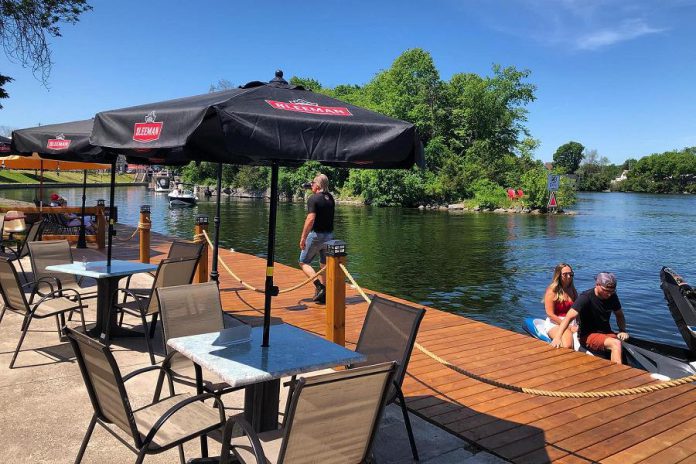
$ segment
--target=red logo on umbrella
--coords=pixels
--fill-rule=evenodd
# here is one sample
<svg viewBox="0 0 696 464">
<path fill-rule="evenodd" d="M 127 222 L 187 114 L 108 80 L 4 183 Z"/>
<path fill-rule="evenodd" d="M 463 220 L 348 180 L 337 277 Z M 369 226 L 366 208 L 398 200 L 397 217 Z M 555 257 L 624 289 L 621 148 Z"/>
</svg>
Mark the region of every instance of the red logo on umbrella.
<svg viewBox="0 0 696 464">
<path fill-rule="evenodd" d="M 145 123 L 135 123 L 134 127 L 133 140 L 139 142 L 146 143 L 158 140 L 162 131 L 163 126 L 163 122 L 155 122 L 156 114 L 153 109 L 145 118 Z"/>
<path fill-rule="evenodd" d="M 316 103 L 309 102 L 302 99 L 296 99 L 289 102 L 282 102 L 270 100 L 265 100 L 269 105 L 276 109 L 304 113 L 337 116 L 353 116 L 351 112 L 345 107 L 335 107 L 321 106 Z"/>
<path fill-rule="evenodd" d="M 9 144 L 0 144 L 0 152 L 4 153 L 12 151 L 11 150 L 11 148 Z"/>
<path fill-rule="evenodd" d="M 67 150 L 71 143 L 71 139 L 65 139 L 64 134 L 58 134 L 55 139 L 48 139 L 47 144 L 47 149 L 54 150 Z"/>
</svg>

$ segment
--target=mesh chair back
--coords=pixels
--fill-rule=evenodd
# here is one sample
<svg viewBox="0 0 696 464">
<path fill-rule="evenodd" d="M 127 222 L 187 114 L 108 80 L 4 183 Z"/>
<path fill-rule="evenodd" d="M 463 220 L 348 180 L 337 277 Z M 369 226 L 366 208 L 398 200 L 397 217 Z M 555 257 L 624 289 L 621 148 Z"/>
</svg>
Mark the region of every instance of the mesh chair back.
<svg viewBox="0 0 696 464">
<path fill-rule="evenodd" d="M 182 258 L 180 259 L 165 259 L 160 262 L 155 275 L 152 290 L 152 296 L 149 301 L 147 314 L 153 314 L 159 311 L 159 305 L 155 293 L 157 289 L 167 287 L 185 285 L 191 284 L 195 271 L 198 260 L 197 258 Z"/>
<path fill-rule="evenodd" d="M 365 362 L 353 364 L 351 367 L 394 361 L 398 363 L 394 379 L 399 386 L 401 386 L 415 341 L 419 326 L 425 312 L 424 308 L 415 308 L 405 304 L 385 299 L 375 295 L 370 303 L 357 345 L 356 351 L 368 357 Z M 391 387 L 388 402 L 392 402 L 396 395 L 396 390 Z"/>
<path fill-rule="evenodd" d="M 22 290 L 16 270 L 10 261 L 4 258 L 0 258 L 0 291 L 6 305 L 14 310 L 24 312 L 28 312 L 28 306 L 25 294 Z"/>
<path fill-rule="evenodd" d="M 171 245 L 168 253 L 167 258 L 179 258 L 177 259 L 186 258 L 193 258 L 200 259 L 204 245 L 203 241 L 199 243 L 192 242 L 178 241 L 174 241 Z"/>
<path fill-rule="evenodd" d="M 308 378 L 299 379 L 288 414 L 287 423 L 278 461 L 291 463 L 317 462 L 335 464 L 366 462 L 385 403 L 385 397 L 391 384 L 395 368 L 394 363 L 390 362 Z M 336 394 L 340 391 L 340 399 Z"/>
<path fill-rule="evenodd" d="M 217 283 L 212 281 L 208 283 L 184 285 L 156 289 L 164 332 L 165 346 L 168 352 L 166 341 L 172 338 L 220 331 L 224 328 L 223 313 Z"/>
<path fill-rule="evenodd" d="M 28 244 L 33 243 L 40 242 L 42 233 L 44 226 L 44 220 L 36 220 L 30 227 L 27 233 L 18 250 L 18 257 L 22 258 L 30 254 Z"/>
<path fill-rule="evenodd" d="M 66 328 L 66 333 L 74 351 L 96 415 L 105 422 L 112 423 L 131 435 L 139 446 L 140 437 L 133 419 L 133 415 L 121 375 L 113 356 L 107 347 L 79 332 Z"/>
<path fill-rule="evenodd" d="M 75 276 L 70 274 L 47 271 L 46 267 L 52 265 L 72 263 L 73 259 L 69 243 L 67 240 L 53 240 L 49 241 L 33 242 L 28 244 L 31 258 L 31 263 L 35 281 L 45 277 L 54 277 L 60 281 L 62 285 L 77 282 Z"/>
</svg>

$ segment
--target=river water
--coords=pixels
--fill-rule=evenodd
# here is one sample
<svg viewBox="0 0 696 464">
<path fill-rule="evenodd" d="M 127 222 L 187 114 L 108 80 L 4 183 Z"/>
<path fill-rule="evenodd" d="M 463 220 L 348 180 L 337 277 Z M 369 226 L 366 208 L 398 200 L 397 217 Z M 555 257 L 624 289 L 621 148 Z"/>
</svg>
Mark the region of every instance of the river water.
<svg viewBox="0 0 696 464">
<path fill-rule="evenodd" d="M 694 256 L 696 232 L 696 196 L 614 193 L 582 193 L 573 209 L 578 214 L 571 216 L 537 216 L 516 214 L 454 213 L 397 208 L 379 208 L 338 205 L 336 216 L 336 236 L 348 243 L 348 268 L 361 286 L 453 312 L 515 331 L 521 331 L 522 320 L 528 316 L 544 317 L 542 297 L 556 264 L 564 260 L 573 266 L 578 292 L 592 287 L 594 274 L 604 270 L 615 272 L 618 278 L 618 291 L 631 334 L 663 342 L 683 344 L 666 306 L 659 284 L 659 272 L 662 266 L 670 266 L 696 285 L 696 260 Z M 196 208 L 169 210 L 165 195 L 152 193 L 143 187 L 118 187 L 115 192 L 120 222 L 134 225 L 138 223 L 139 204 L 151 204 L 153 231 L 191 239 L 195 215 L 208 214 L 212 226 L 215 208 L 214 200 L 201 200 Z M 257 200 L 239 200 L 224 198 L 221 217 L 221 246 L 260 256 L 265 256 L 268 213 L 267 203 Z M 292 265 L 297 262 L 299 234 L 305 217 L 304 204 L 281 203 L 279 207 L 276 261 Z M 29 201 L 33 200 L 33 189 L 0 191 L 1 196 Z M 79 205 L 81 189 L 60 189 L 70 205 Z M 108 198 L 108 189 L 92 188 L 88 190 L 88 204 L 93 205 L 98 198 Z"/>
</svg>

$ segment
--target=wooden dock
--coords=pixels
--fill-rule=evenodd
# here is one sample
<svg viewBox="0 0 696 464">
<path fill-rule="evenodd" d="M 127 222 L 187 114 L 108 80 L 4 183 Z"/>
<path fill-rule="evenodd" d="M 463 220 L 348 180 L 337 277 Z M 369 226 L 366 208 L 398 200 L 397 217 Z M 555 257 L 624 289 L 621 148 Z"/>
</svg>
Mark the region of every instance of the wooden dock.
<svg viewBox="0 0 696 464">
<path fill-rule="evenodd" d="M 574 399 L 538 397 L 494 387 L 471 379 L 451 370 L 415 349 L 403 385 L 409 409 L 432 423 L 473 442 L 495 454 L 516 463 L 576 463 L 603 462 L 620 464 L 696 462 L 696 390 L 691 384 L 651 393 L 603 399 Z M 622 389 L 655 383 L 650 376 L 642 371 L 564 349 L 554 349 L 539 340 L 429 307 L 417 337 L 418 343 L 453 364 L 489 378 L 524 387 L 551 390 L 582 391 Z M 312 303 L 313 285 L 273 298 L 272 316 L 275 321 L 289 323 L 323 336 L 325 332 L 325 307 Z M 220 266 L 221 295 L 225 311 L 261 322 L 263 310 L 263 295 L 245 289 Z M 265 259 L 221 249 L 220 256 L 242 279 L 261 289 L 265 274 Z M 350 286 L 347 290 L 346 325 L 347 347 L 355 346 L 368 305 Z M 305 277 L 299 269 L 277 264 L 275 272 L 275 283 L 282 289 L 302 281 Z M 113 256 L 123 259 L 138 259 L 137 239 L 117 245 Z M 152 234 L 153 263 L 165 254 L 172 239 Z"/>
</svg>

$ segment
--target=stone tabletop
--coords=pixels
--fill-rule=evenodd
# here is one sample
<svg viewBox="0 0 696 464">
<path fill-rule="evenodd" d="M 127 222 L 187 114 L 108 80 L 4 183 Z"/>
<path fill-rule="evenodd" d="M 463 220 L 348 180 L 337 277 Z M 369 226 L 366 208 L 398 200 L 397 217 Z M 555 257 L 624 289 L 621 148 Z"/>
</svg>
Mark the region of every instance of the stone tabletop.
<svg viewBox="0 0 696 464">
<path fill-rule="evenodd" d="M 254 327 L 251 331 L 251 341 L 235 344 L 225 345 L 218 342 L 219 332 L 169 339 L 167 344 L 205 369 L 219 376 L 232 387 L 249 385 L 279 378 L 362 361 L 366 359 L 363 355 L 347 349 L 303 330 L 287 324 L 279 324 L 270 326 L 270 346 L 266 348 L 261 347 L 263 331 L 263 327 Z"/>
<path fill-rule="evenodd" d="M 117 260 L 112 260 L 110 266 L 107 266 L 107 261 L 94 261 L 85 263 L 77 262 L 47 266 L 46 269 L 50 271 L 59 272 L 89 277 L 99 279 L 113 277 L 120 277 L 142 272 L 149 272 L 157 269 L 157 265 L 131 261 Z"/>
</svg>

